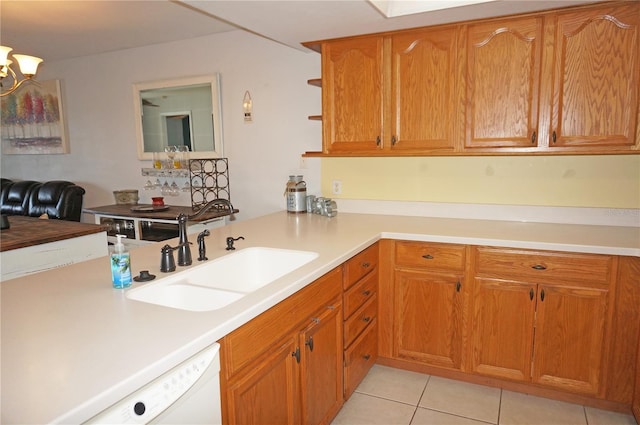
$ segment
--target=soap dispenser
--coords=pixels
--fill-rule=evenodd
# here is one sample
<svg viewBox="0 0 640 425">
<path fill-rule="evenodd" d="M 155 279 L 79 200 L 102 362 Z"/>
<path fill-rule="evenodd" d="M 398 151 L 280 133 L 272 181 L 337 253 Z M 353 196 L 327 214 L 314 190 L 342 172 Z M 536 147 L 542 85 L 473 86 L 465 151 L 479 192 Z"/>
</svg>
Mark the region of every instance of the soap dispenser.
<svg viewBox="0 0 640 425">
<path fill-rule="evenodd" d="M 118 234 L 116 235 L 117 241 L 110 256 L 113 287 L 119 289 L 127 288 L 131 286 L 132 280 L 130 258 L 130 254 L 122 242 L 122 238 L 127 236 Z"/>
</svg>

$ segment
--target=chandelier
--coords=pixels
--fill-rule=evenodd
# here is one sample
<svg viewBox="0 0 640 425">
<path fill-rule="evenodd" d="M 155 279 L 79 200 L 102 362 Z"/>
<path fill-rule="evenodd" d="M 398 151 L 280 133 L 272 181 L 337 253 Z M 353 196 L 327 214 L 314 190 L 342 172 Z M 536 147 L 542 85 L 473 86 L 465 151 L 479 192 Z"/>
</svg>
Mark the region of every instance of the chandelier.
<svg viewBox="0 0 640 425">
<path fill-rule="evenodd" d="M 4 46 L 0 46 L 0 97 L 8 95 L 13 92 L 25 82 L 31 80 L 36 74 L 38 66 L 43 60 L 40 58 L 26 55 L 14 54 L 12 56 L 17 62 L 21 72 L 24 78 L 20 80 L 12 68 L 13 61 L 9 58 L 9 54 L 13 49 L 10 47 Z M 12 81 L 11 87 L 5 88 L 4 83 L 6 77 L 10 77 Z"/>
</svg>

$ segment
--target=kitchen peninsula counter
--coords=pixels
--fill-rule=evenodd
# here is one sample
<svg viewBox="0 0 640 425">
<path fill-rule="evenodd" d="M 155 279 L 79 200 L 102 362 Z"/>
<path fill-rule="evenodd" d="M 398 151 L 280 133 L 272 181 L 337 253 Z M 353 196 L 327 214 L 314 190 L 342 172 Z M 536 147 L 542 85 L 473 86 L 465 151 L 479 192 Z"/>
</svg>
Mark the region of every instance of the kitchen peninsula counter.
<svg viewBox="0 0 640 425">
<path fill-rule="evenodd" d="M 504 221 L 470 220 L 340 213 L 334 218 L 308 214 L 290 214 L 279 212 L 247 221 L 235 222 L 213 230 L 206 240 L 209 262 L 230 253 L 225 250 L 225 238 L 243 236 L 235 245 L 239 249 L 256 246 L 311 251 L 319 253 L 316 259 L 262 288 L 221 309 L 207 312 L 185 311 L 129 300 L 125 291 L 112 289 L 108 256 L 33 275 L 2 282 L 1 304 L 2 360 L 2 423 L 83 422 L 294 293 L 378 240 L 384 238 L 633 256 L 640 257 L 640 227 L 624 227 L 528 223 Z M 135 276 L 142 269 L 160 277 L 167 276 L 159 271 L 161 242 L 131 250 L 132 269 Z M 194 260 L 193 266 L 179 268 L 171 275 L 203 264 Z M 190 234 L 188 239 L 194 243 L 196 234 Z"/>
<path fill-rule="evenodd" d="M 72 221 L 40 219 L 35 217 L 17 216 L 8 216 L 10 228 L 6 229 L 0 231 L 0 252 L 68 239 L 106 231 L 107 226 Z"/>
</svg>

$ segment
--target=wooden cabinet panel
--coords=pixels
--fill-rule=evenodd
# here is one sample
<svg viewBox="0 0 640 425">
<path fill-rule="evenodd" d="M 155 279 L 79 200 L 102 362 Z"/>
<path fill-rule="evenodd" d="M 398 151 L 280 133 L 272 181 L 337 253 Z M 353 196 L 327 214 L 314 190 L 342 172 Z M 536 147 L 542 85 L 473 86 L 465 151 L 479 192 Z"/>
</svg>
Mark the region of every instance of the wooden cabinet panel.
<svg viewBox="0 0 640 425">
<path fill-rule="evenodd" d="M 378 261 L 378 243 L 376 243 L 357 254 L 344 263 L 343 286 L 345 290 L 349 288 L 364 276 L 372 271 L 377 267 Z"/>
<path fill-rule="evenodd" d="M 346 349 L 344 354 L 345 366 L 345 387 L 344 392 L 345 396 L 345 400 L 348 399 L 373 365 L 377 359 L 377 346 L 378 342 L 377 319 L 374 319 L 364 332 Z"/>
<path fill-rule="evenodd" d="M 374 297 L 377 291 L 378 281 L 378 272 L 376 269 L 374 272 L 366 276 L 354 286 L 345 292 L 344 297 L 344 316 L 348 318 L 364 303 L 368 300 Z"/>
<path fill-rule="evenodd" d="M 403 267 L 422 268 L 428 270 L 463 271 L 465 266 L 465 253 L 466 247 L 462 245 L 403 241 L 396 243 L 395 256 L 395 262 L 396 266 Z"/>
<path fill-rule="evenodd" d="M 608 292 L 600 289 L 567 287 L 540 285 L 538 294 L 535 341 L 535 352 L 533 358 L 533 382 L 583 393 L 596 395 L 600 389 L 600 379 L 604 346 L 604 339 Z"/>
<path fill-rule="evenodd" d="M 377 316 L 378 303 L 376 294 L 372 298 L 367 301 L 350 317 L 344 321 L 344 346 L 346 347 L 350 345 L 355 339 Z"/>
<path fill-rule="evenodd" d="M 341 275 L 342 269 L 338 267 L 325 275 L 312 284 L 258 316 L 248 323 L 226 336 L 222 345 L 227 364 L 225 369 L 229 375 L 234 374 L 252 360 L 256 358 L 269 349 L 272 343 L 286 333 L 293 331 L 300 321 L 314 313 L 319 305 L 329 305 L 341 294 Z"/>
<path fill-rule="evenodd" d="M 328 424 L 338 412 L 343 403 L 343 355 L 342 332 L 342 306 L 338 304 L 321 312 L 317 317 L 313 317 L 310 324 L 300 335 L 299 348 L 304 351 L 301 361 L 301 368 L 303 372 L 302 412 L 302 424 Z"/>
<path fill-rule="evenodd" d="M 221 341 L 221 379 L 223 394 L 223 420 L 229 424 L 325 424 L 331 421 L 342 404 L 343 383 L 342 306 L 341 300 L 342 278 L 342 266 L 334 269 L 303 289 L 224 337 Z"/>
<path fill-rule="evenodd" d="M 267 355 L 228 385 L 226 392 L 227 404 L 227 416 L 226 423 L 231 424 L 255 425 L 270 424 L 298 424 L 300 415 L 298 399 L 299 389 L 298 367 L 295 359 L 292 355 L 296 348 L 297 341 L 293 338 L 287 338 L 272 348 Z"/>
<path fill-rule="evenodd" d="M 474 372 L 514 380 L 525 381 L 530 379 L 532 350 L 534 333 L 535 285 L 525 284 L 512 281 L 476 278 L 474 283 L 471 339 L 472 343 L 471 352 L 472 356 L 471 367 Z"/>
<path fill-rule="evenodd" d="M 467 103 L 465 148 L 484 147 L 537 147 L 539 89 L 540 85 L 543 19 L 539 17 L 523 18 L 469 25 L 467 47 Z"/>
<path fill-rule="evenodd" d="M 508 279 L 516 275 L 524 279 L 534 282 L 554 283 L 558 281 L 574 281 L 584 284 L 608 285 L 611 278 L 613 257 L 604 255 L 556 252 L 548 251 L 536 251 L 506 248 L 478 247 L 476 251 L 476 272 L 484 276 L 504 277 Z"/>
<path fill-rule="evenodd" d="M 382 135 L 383 106 L 383 41 L 381 36 L 368 37 L 349 39 L 323 44 L 322 48 L 323 120 L 323 137 L 325 149 L 330 152 L 349 151 L 374 151 L 380 147 Z"/>
<path fill-rule="evenodd" d="M 592 9 L 557 14 L 552 117 L 549 147 L 582 147 L 605 146 L 629 148 L 638 144 L 635 136 L 640 84 L 640 9 L 635 1 L 622 5 L 612 6 L 605 4 Z"/>
<path fill-rule="evenodd" d="M 437 30 L 424 30 L 398 34 L 391 37 L 391 59 L 392 63 L 391 78 L 391 150 L 412 150 L 453 149 L 454 145 L 458 102 L 456 74 L 457 58 L 457 35 L 459 30 L 456 26 Z"/>
<path fill-rule="evenodd" d="M 449 275 L 427 274 L 423 272 L 402 270 L 396 272 L 395 281 L 394 336 L 395 334 L 394 356 L 450 368 L 459 368 L 461 363 L 463 294 L 461 293 L 462 275 Z"/>
</svg>

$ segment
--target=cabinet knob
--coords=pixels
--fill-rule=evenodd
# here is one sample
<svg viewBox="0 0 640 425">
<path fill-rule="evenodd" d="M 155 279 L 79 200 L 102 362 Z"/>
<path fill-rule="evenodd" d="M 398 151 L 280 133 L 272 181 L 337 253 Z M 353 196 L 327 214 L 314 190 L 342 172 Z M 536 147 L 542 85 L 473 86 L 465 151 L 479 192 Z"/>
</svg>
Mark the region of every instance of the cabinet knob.
<svg viewBox="0 0 640 425">
<path fill-rule="evenodd" d="M 460 292 L 461 288 L 461 284 L 459 280 L 456 285 L 456 291 L 459 292 Z"/>
<path fill-rule="evenodd" d="M 532 134 L 531 141 L 532 144 L 535 144 L 537 137 L 537 132 L 534 130 Z"/>
<path fill-rule="evenodd" d="M 369 316 L 365 316 L 367 317 L 363 317 L 362 320 L 363 321 L 368 323 L 371 319 Z"/>
<path fill-rule="evenodd" d="M 376 145 L 379 146 L 380 146 L 381 142 L 381 140 L 380 136 L 377 136 L 376 141 Z"/>
<path fill-rule="evenodd" d="M 396 145 L 397 141 L 397 139 L 395 135 L 393 135 L 391 141 L 392 145 Z"/>
<path fill-rule="evenodd" d="M 365 354 L 367 355 L 363 355 L 363 357 L 365 360 L 369 360 L 371 357 L 371 355 L 369 354 Z"/>
<path fill-rule="evenodd" d="M 540 294 L 541 301 L 544 301 L 545 296 L 545 292 L 543 288 L 541 291 L 541 296 Z"/>
<path fill-rule="evenodd" d="M 294 352 L 292 352 L 292 357 L 295 357 L 298 364 L 299 362 L 300 364 L 300 350 L 298 346 Z"/>
<path fill-rule="evenodd" d="M 313 337 L 309 337 L 308 341 L 305 342 L 305 345 L 309 347 L 310 351 L 313 351 L 314 346 Z"/>
<path fill-rule="evenodd" d="M 556 144 L 557 135 L 555 129 L 552 133 L 552 143 Z"/>
<path fill-rule="evenodd" d="M 370 290 L 366 290 L 362 292 L 362 295 L 367 296 L 368 296 L 372 293 L 371 292 Z"/>
<path fill-rule="evenodd" d="M 370 267 L 372 265 L 368 262 L 364 262 L 361 264 L 362 268 L 366 268 L 365 269 Z"/>
<path fill-rule="evenodd" d="M 426 255 L 422 255 L 422 258 L 427 259 L 431 259 L 435 258 L 433 256 L 429 254 L 424 254 Z"/>
<path fill-rule="evenodd" d="M 529 293 L 530 297 L 530 300 L 533 300 L 534 296 L 534 292 L 533 288 L 531 288 Z"/>
</svg>

